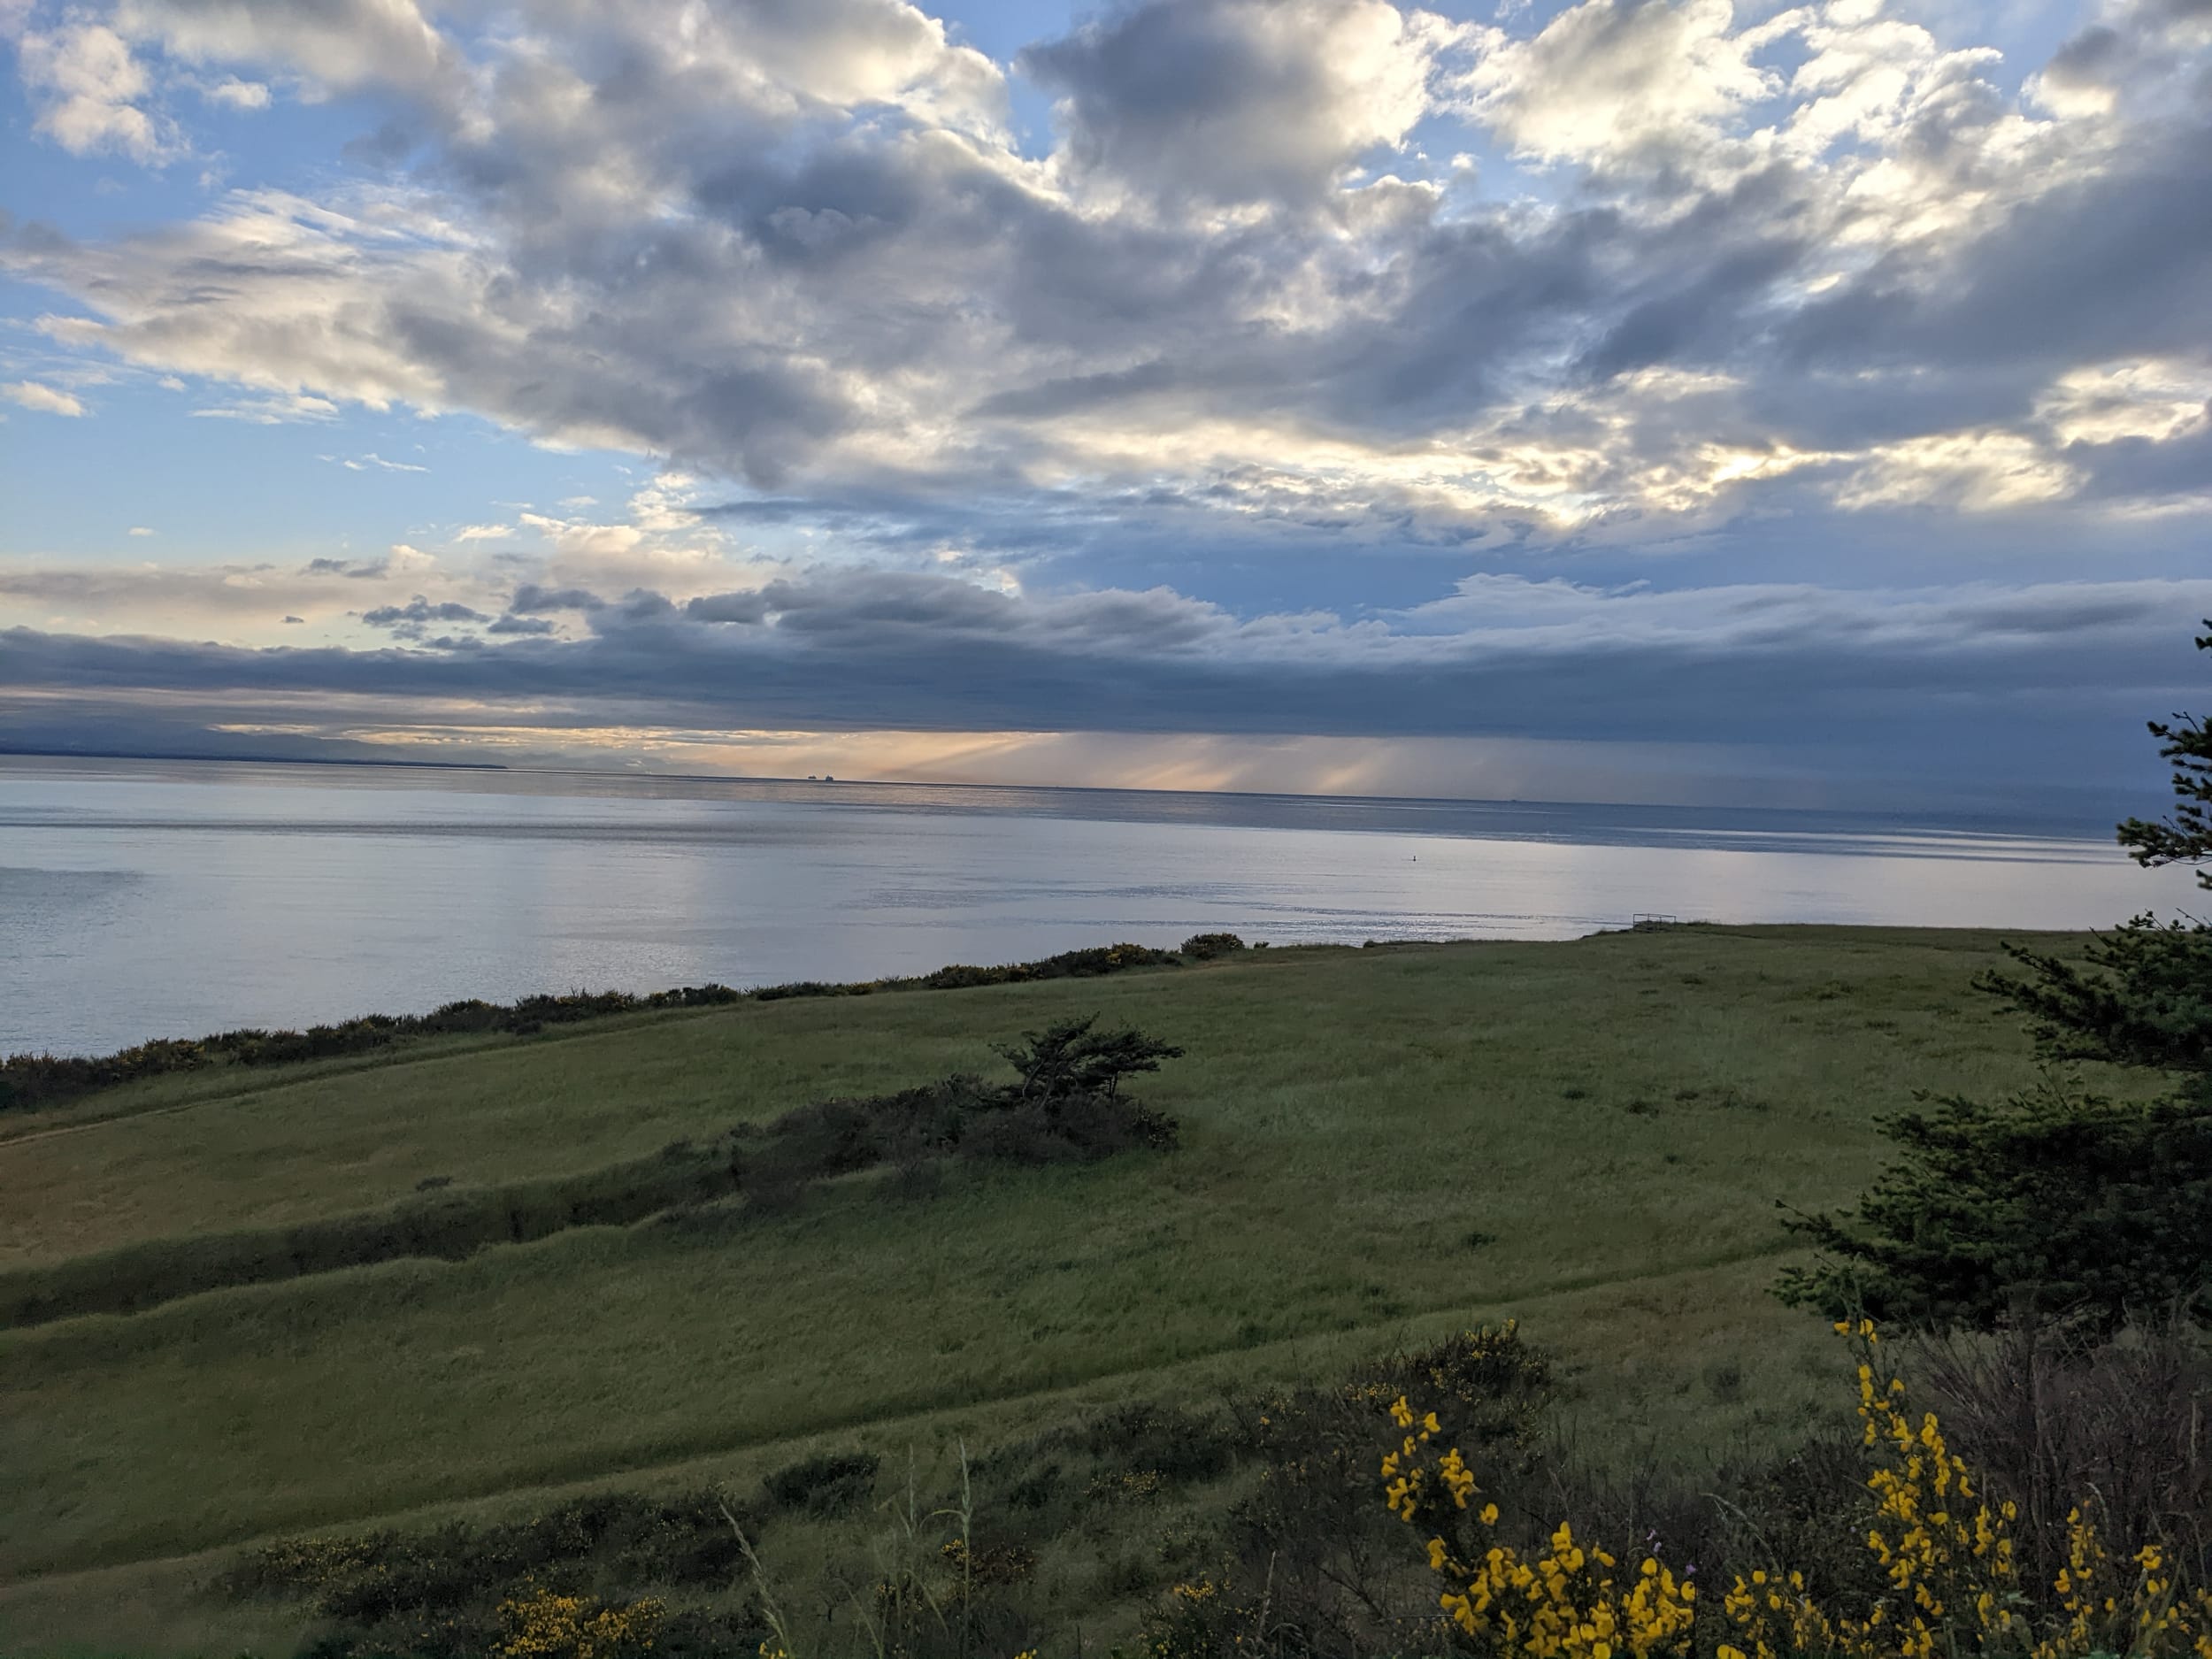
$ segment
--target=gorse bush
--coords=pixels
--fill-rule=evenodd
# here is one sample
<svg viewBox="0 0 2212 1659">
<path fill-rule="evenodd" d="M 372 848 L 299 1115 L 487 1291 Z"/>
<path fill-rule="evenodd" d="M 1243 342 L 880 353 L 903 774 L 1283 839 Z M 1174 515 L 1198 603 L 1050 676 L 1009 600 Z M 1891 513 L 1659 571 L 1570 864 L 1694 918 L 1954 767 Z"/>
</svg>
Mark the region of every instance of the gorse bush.
<svg viewBox="0 0 2212 1659">
<path fill-rule="evenodd" d="M 669 1633 L 733 1643 L 755 1627 L 692 1612 L 671 1617 L 664 1602 L 624 1587 L 651 1584 L 701 1590 L 728 1585 L 741 1567 L 741 1554 L 720 1494 L 699 1491 L 664 1499 L 613 1494 L 571 1501 L 526 1521 L 480 1528 L 457 1524 L 417 1535 L 394 1532 L 277 1541 L 248 1554 L 216 1586 L 235 1599 L 300 1601 L 338 1628 L 316 1650 L 328 1656 L 390 1653 L 421 1659 L 484 1659 L 487 1655 L 544 1655 L 549 1659 L 618 1659 L 646 1651 L 669 1652 Z"/>
<path fill-rule="evenodd" d="M 497 1610 L 504 1630 L 495 1653 L 498 1659 L 641 1659 L 652 1652 L 667 1615 L 660 1601 L 649 1597 L 621 1606 L 607 1606 L 587 1595 L 565 1595 L 534 1586 L 527 1594 L 502 1602 Z"/>
<path fill-rule="evenodd" d="M 1432 1389 L 1440 1431 L 1482 1452 L 1501 1479 L 1533 1486 L 1543 1462 L 1540 1433 L 1554 1387 L 1550 1364 L 1510 1325 L 1479 1329 L 1365 1363 L 1338 1386 L 1261 1393 L 1235 1402 L 1236 1448 L 1242 1478 L 1217 1536 L 1192 1552 L 1195 1569 L 1173 1585 L 1148 1628 L 1147 1649 L 1155 1659 L 1271 1652 L 1290 1655 L 1434 1652 L 1434 1609 L 1406 1557 L 1402 1528 L 1375 1502 L 1373 1470 L 1397 1436 L 1391 1409 L 1409 1390 Z"/>
<path fill-rule="evenodd" d="M 1864 1319 L 1836 1327 L 1861 1343 L 1857 1410 L 1866 1470 L 1854 1531 L 1873 1568 L 1871 1593 L 1820 1592 L 1803 1564 L 1755 1555 L 1769 1542 L 1750 1528 L 1752 1560 L 1727 1577 L 1717 1627 L 1694 1582 L 1651 1552 L 1630 1565 L 1562 1520 L 1537 1548 L 1525 1548 L 1501 1530 L 1502 1509 L 1440 1419 L 1402 1396 L 1391 1408 L 1401 1438 L 1379 1462 L 1384 1506 L 1424 1544 L 1428 1569 L 1444 1582 L 1436 1600 L 1451 1637 L 1471 1652 L 1540 1659 L 1651 1659 L 1655 1654 L 1686 1659 L 1700 1643 L 1719 1659 L 1832 1655 L 1836 1659 L 1932 1659 L 1968 1652 L 2034 1659 L 2085 1659 L 2093 1655 L 2212 1657 L 2212 1589 L 2202 1563 L 2159 1538 L 2121 1550 L 2109 1547 L 2101 1494 L 2085 1489 L 2066 1510 L 2063 1555 L 2047 1579 L 2023 1572 L 2022 1506 L 1952 1448 L 1934 1412 L 1911 1413 L 1905 1382 L 1878 1373 L 1876 1325 Z"/>
<path fill-rule="evenodd" d="M 2116 1340 L 2101 1340 L 2075 1324 L 2007 1330 L 1993 1340 L 1953 1338 L 1916 1344 L 1913 1370 L 1937 1408 L 1947 1434 L 1990 1484 L 2017 1504 L 2016 1535 L 2023 1572 L 2037 1583 L 2052 1583 L 2075 1546 L 2068 1517 L 2083 1494 L 2093 1494 L 2105 1545 L 2124 1557 L 2153 1545 L 2201 1570 L 2212 1570 L 2212 1443 L 2205 1432 L 2212 1397 L 2212 1359 L 2186 1327 L 2170 1322 L 2130 1328 Z"/>
</svg>

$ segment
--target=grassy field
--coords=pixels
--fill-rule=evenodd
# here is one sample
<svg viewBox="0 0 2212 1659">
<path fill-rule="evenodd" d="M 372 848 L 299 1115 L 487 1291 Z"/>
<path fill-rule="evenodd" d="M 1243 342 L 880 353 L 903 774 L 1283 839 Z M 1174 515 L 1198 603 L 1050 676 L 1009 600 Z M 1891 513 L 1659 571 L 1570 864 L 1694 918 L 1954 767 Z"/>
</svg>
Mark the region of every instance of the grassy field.
<svg viewBox="0 0 2212 1659">
<path fill-rule="evenodd" d="M 878 1179 L 838 1183 L 773 1216 L 731 1208 L 490 1249 L 459 1262 L 411 1260 L 192 1296 L 147 1311 L 0 1331 L 0 1652 L 283 1650 L 298 1621 L 206 1603 L 195 1591 L 214 1550 L 287 1531 L 511 1508 L 572 1486 L 745 1480 L 818 1443 L 941 1456 L 955 1438 L 984 1448 L 1099 1400 L 1202 1398 L 1230 1384 L 1317 1378 L 1364 1352 L 1510 1312 L 1571 1364 L 1575 1410 L 1593 1440 L 1694 1458 L 1780 1439 L 1839 1397 L 1823 1331 L 1763 1294 L 1786 1248 L 1773 1206 L 1847 1204 L 1880 1163 L 1873 1121 L 1923 1088 L 1995 1094 L 2033 1076 L 2027 1039 L 1967 982 L 1997 956 L 1994 935 L 1885 930 L 1687 927 L 1573 942 L 1278 951 L 1101 979 L 653 1013 L 511 1041 L 446 1040 L 366 1060 L 141 1085 L 0 1128 L 0 1269 L 34 1271 L 116 1247 L 347 1214 L 401 1200 L 434 1177 L 462 1188 L 590 1170 L 825 1096 L 881 1090 L 995 1064 L 988 1044 L 1072 1013 L 1132 1024 L 1187 1047 L 1141 1093 L 1184 1125 L 1180 1149 L 1094 1165 L 956 1171 L 929 1191 Z"/>
</svg>

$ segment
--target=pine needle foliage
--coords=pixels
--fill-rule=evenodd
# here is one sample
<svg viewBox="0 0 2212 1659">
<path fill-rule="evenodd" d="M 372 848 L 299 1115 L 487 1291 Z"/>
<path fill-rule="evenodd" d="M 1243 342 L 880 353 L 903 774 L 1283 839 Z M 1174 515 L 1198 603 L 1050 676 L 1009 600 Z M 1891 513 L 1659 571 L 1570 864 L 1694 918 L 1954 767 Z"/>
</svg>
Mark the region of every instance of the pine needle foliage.
<svg viewBox="0 0 2212 1659">
<path fill-rule="evenodd" d="M 1901 1156 L 1848 1218 L 1795 1215 L 1784 1223 L 1823 1252 L 1816 1267 L 1786 1271 L 1777 1290 L 1789 1302 L 1935 1327 L 1993 1328 L 2016 1317 L 2068 1311 L 2099 1330 L 2174 1307 L 2202 1317 L 2212 1278 L 2212 925 L 2141 915 L 2093 941 L 2080 960 L 2008 945 L 2017 971 L 1985 972 L 1975 984 L 2023 1012 L 2047 1064 L 2087 1061 L 2170 1074 L 2173 1092 L 2148 1104 L 2111 1102 L 2055 1071 L 2041 1087 L 1993 1105 L 1953 1097 L 1884 1121 Z M 2131 817 L 2118 826 L 2116 838 L 2145 867 L 2212 862 L 2212 724 L 2182 714 L 2148 726 L 2171 766 L 2172 812 L 2158 822 Z M 2212 890 L 2212 866 L 2198 876 Z M 2212 652 L 2212 633 L 2195 642 Z"/>
</svg>

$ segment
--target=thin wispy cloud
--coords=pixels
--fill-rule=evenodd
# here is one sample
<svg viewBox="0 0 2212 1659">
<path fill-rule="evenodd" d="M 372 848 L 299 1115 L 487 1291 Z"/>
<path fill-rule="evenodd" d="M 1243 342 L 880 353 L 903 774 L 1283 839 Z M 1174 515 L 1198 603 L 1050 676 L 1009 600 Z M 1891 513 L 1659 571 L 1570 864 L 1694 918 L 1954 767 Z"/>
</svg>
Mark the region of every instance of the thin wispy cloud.
<svg viewBox="0 0 2212 1659">
<path fill-rule="evenodd" d="M 21 380 L 0 385 L 0 395 L 19 407 L 36 412 L 58 415 L 72 419 L 81 418 L 88 412 L 83 402 L 73 394 L 54 387 L 33 380 Z"/>
</svg>

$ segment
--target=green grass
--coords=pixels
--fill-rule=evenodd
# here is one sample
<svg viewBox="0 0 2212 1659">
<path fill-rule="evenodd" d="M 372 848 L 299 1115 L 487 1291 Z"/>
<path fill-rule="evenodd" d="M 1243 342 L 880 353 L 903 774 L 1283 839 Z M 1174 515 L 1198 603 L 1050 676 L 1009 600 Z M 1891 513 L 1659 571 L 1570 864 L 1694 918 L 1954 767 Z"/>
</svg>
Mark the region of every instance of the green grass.
<svg viewBox="0 0 2212 1659">
<path fill-rule="evenodd" d="M 1515 1310 L 1575 1365 L 1589 1433 L 1696 1456 L 1786 1432 L 1832 1390 L 1817 1325 L 1762 1294 L 1784 1248 L 1772 1206 L 1847 1203 L 1880 1162 L 1872 1121 L 1923 1087 L 1993 1094 L 2032 1076 L 2027 1041 L 1966 982 L 1996 954 L 1991 934 L 1758 927 L 1612 935 L 1567 944 L 1299 950 L 1113 979 L 649 1015 L 501 1046 L 434 1044 L 376 1061 L 280 1071 L 222 1094 L 160 1081 L 103 1097 L 0 1143 L 0 1266 L 47 1264 L 116 1245 L 346 1213 L 399 1199 L 428 1176 L 485 1184 L 583 1171 L 823 1095 L 881 1089 L 992 1064 L 988 1042 L 1073 1012 L 1133 1023 L 1189 1049 L 1142 1091 L 1186 1125 L 1181 1150 L 1090 1167 L 958 1173 L 926 1198 L 866 1179 L 816 1194 L 792 1214 L 586 1229 L 449 1263 L 411 1261 L 192 1297 L 150 1311 L 0 1333 L 1 1652 L 116 1601 L 72 1586 L 170 1583 L 152 1563 L 285 1530 L 346 1524 L 597 1480 L 667 1481 L 753 1468 L 801 1443 L 985 1443 L 1090 1397 L 1201 1394 L 1235 1380 L 1306 1379 L 1402 1338 Z M 1744 1376 L 1709 1386 L 1723 1354 Z"/>
</svg>

